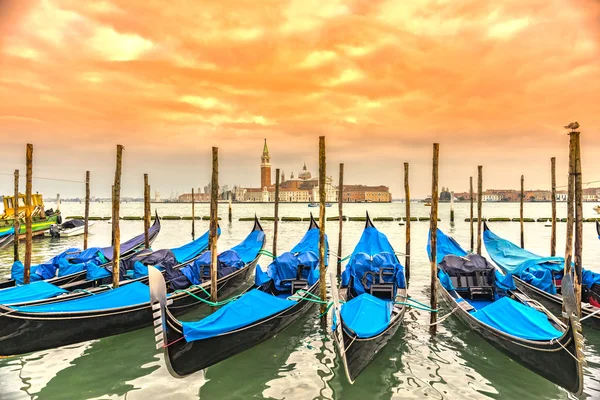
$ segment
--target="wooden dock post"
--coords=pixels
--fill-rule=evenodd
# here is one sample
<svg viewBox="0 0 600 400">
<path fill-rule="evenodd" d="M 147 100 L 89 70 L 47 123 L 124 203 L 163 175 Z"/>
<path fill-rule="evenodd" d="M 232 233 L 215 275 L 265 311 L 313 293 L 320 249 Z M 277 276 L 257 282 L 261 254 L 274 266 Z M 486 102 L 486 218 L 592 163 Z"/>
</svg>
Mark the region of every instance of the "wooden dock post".
<svg viewBox="0 0 600 400">
<path fill-rule="evenodd" d="M 439 195 L 438 192 L 438 180 L 439 158 L 439 143 L 433 143 L 433 166 L 432 170 L 431 215 L 430 219 L 431 255 L 431 283 L 430 287 L 431 297 L 431 303 L 430 307 L 433 311 L 437 309 L 437 293 L 436 289 L 437 275 L 437 230 L 438 208 Z M 431 311 L 430 316 L 430 334 L 436 334 L 437 313 Z"/>
<path fill-rule="evenodd" d="M 552 257 L 556 256 L 556 216 L 557 212 L 556 207 L 556 158 L 552 156 L 551 161 L 551 174 L 552 194 L 551 192 L 552 200 L 551 198 L 552 204 L 552 214 L 551 247 L 551 255 Z"/>
<path fill-rule="evenodd" d="M 577 311 L 580 318 L 581 316 L 581 296 L 582 290 L 581 286 L 582 280 L 582 268 L 583 224 L 583 209 L 582 204 L 583 200 L 582 193 L 582 173 L 581 162 L 580 139 L 580 132 L 575 131 L 570 134 L 574 136 L 575 154 L 575 227 L 574 250 L 574 261 L 575 275 L 574 283 L 575 295 L 577 303 Z"/>
<path fill-rule="evenodd" d="M 450 221 L 452 225 L 454 222 L 454 215 L 455 217 L 454 208 L 454 193 L 452 190 L 451 194 L 450 205 Z"/>
<path fill-rule="evenodd" d="M 520 242 L 521 248 L 524 248 L 524 175 L 521 175 L 521 180 L 520 201 Z"/>
<path fill-rule="evenodd" d="M 144 228 L 145 248 L 148 249 L 150 248 L 149 235 L 150 222 L 149 197 L 149 190 L 148 175 L 146 172 L 143 176 L 144 180 L 144 218 L 143 216 L 144 222 Z"/>
<path fill-rule="evenodd" d="M 274 225 L 273 240 L 272 253 L 274 257 L 277 257 L 277 246 L 278 226 L 279 212 L 278 214 L 279 204 L 279 196 L 280 174 L 280 170 L 278 167 L 276 170 L 275 182 L 274 215 Z"/>
<path fill-rule="evenodd" d="M 30 274 L 32 250 L 32 176 L 33 154 L 33 144 L 27 144 L 26 149 L 26 199 L 25 203 L 26 207 L 25 217 L 26 229 L 26 242 L 25 253 L 24 276 L 24 284 L 30 284 Z"/>
<path fill-rule="evenodd" d="M 229 224 L 230 223 L 232 223 L 232 193 L 230 193 L 229 196 L 228 217 Z"/>
<path fill-rule="evenodd" d="M 474 198 L 473 185 L 473 177 L 470 177 L 470 248 L 471 254 L 474 250 L 474 201 L 473 196 Z"/>
<path fill-rule="evenodd" d="M 217 250 L 218 228 L 218 192 L 219 188 L 218 173 L 218 147 L 212 147 L 212 171 L 211 188 L 210 211 L 210 234 L 209 239 L 211 255 L 211 302 L 216 303 L 218 299 L 217 274 Z"/>
<path fill-rule="evenodd" d="M 20 228 L 18 211 L 19 207 L 19 170 L 17 169 L 14 173 L 14 198 L 13 202 L 14 212 L 14 218 L 13 222 L 14 236 L 13 248 L 14 254 L 14 261 L 19 261 L 19 244 Z"/>
<path fill-rule="evenodd" d="M 564 271 L 564 275 L 570 275 L 572 271 L 573 247 L 574 212 L 575 190 L 575 158 L 576 148 L 574 135 L 570 133 L 569 144 L 569 167 L 568 184 L 567 207 L 566 238 L 565 258 Z M 562 311 L 565 312 L 565 304 L 563 300 Z"/>
<path fill-rule="evenodd" d="M 478 166 L 478 193 L 477 206 L 478 210 L 477 229 L 477 254 L 481 256 L 482 238 L 482 223 L 483 225 L 482 216 L 482 200 L 483 192 L 482 188 L 483 184 L 483 166 Z"/>
<path fill-rule="evenodd" d="M 83 248 L 85 251 L 88 247 L 89 223 L 89 218 L 90 196 L 90 171 L 86 171 L 85 184 L 85 198 L 84 221 L 84 229 Z"/>
<path fill-rule="evenodd" d="M 120 192 L 122 168 L 122 159 L 123 145 L 117 145 L 116 164 L 114 184 L 113 195 L 113 215 L 112 228 L 114 240 L 112 265 L 113 273 L 113 283 L 112 281 L 113 288 L 118 288 L 120 280 L 120 225 L 119 221 L 120 209 Z"/>
<path fill-rule="evenodd" d="M 411 282 L 410 281 L 410 265 L 411 243 L 411 224 L 410 217 L 411 219 L 410 200 L 409 175 L 409 163 L 405 161 L 404 166 L 404 179 L 405 201 L 405 272 L 407 283 Z"/>
<path fill-rule="evenodd" d="M 336 272 L 338 278 L 341 277 L 342 255 L 342 242 L 343 220 L 343 187 L 344 167 L 344 163 L 339 163 L 339 175 L 338 198 L 338 210 L 339 226 L 338 245 L 337 254 L 338 254 L 337 261 L 337 265 Z M 331 284 L 334 285 L 333 281 Z"/>
<path fill-rule="evenodd" d="M 319 200 L 320 204 L 319 221 L 320 232 L 319 241 L 319 247 L 320 295 L 321 302 L 326 302 L 326 297 L 327 289 L 326 285 L 325 244 L 325 214 L 326 194 L 325 190 L 326 178 L 326 164 L 325 141 L 325 136 L 319 136 Z M 321 314 L 324 314 L 326 310 L 326 304 L 322 303 L 320 309 Z M 326 316 L 324 315 L 322 320 L 326 321 Z M 335 282 L 332 282 L 333 287 L 336 287 Z"/>
<path fill-rule="evenodd" d="M 111 199 L 112 203 L 111 210 L 111 230 L 112 228 L 111 235 L 111 246 L 115 246 L 115 232 L 113 228 L 112 227 L 113 222 L 114 224 L 115 216 L 114 199 L 115 195 L 114 188 L 115 188 L 114 184 L 112 185 L 111 186 Z"/>
<path fill-rule="evenodd" d="M 192 225 L 191 229 L 192 239 L 195 239 L 195 195 L 193 186 L 191 190 L 192 200 L 192 208 L 191 213 L 192 221 Z"/>
</svg>

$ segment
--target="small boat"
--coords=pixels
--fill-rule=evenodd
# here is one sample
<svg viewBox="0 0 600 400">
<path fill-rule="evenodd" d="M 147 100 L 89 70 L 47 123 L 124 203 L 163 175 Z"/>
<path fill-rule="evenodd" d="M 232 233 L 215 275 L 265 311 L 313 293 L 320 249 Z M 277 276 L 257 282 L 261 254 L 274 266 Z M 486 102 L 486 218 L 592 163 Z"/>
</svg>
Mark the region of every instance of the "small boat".
<svg viewBox="0 0 600 400">
<path fill-rule="evenodd" d="M 577 395 L 581 394 L 583 389 L 583 365 L 585 361 L 583 353 L 583 338 L 581 334 L 581 326 L 577 315 L 573 285 L 569 282 L 571 291 L 566 297 L 565 309 L 566 325 L 537 302 L 528 297 L 516 287 L 510 274 L 503 275 L 482 256 L 468 253 L 453 239 L 438 229 L 437 277 L 436 288 L 441 297 L 464 324 L 492 345 L 522 365 L 552 382 Z M 431 258 L 429 241 L 427 251 Z M 564 281 L 570 281 L 569 275 Z"/>
<path fill-rule="evenodd" d="M 312 202 L 308 204 L 308 207 L 320 207 L 320 204 L 315 202 Z M 332 205 L 332 203 L 327 203 L 326 202 L 325 207 L 331 207 Z"/>
<path fill-rule="evenodd" d="M 49 230 L 44 233 L 44 236 L 57 238 L 62 237 L 69 237 L 76 236 L 84 234 L 84 229 L 85 221 L 81 219 L 73 219 L 64 222 L 61 224 L 54 224 L 50 226 Z M 88 229 L 94 225 L 94 221 L 88 221 Z"/>
<path fill-rule="evenodd" d="M 600 213 L 600 205 L 598 205 L 593 208 L 599 215 Z"/>
<path fill-rule="evenodd" d="M 596 227 L 599 240 L 600 238 L 600 222 L 598 221 L 596 221 Z"/>
<path fill-rule="evenodd" d="M 14 236 L 15 238 L 14 231 L 14 227 L 12 228 L 7 230 L 1 233 L 0 234 L 0 249 L 1 249 L 8 246 L 14 242 Z"/>
<path fill-rule="evenodd" d="M 425 201 L 424 206 L 429 207 L 431 206 L 431 203 L 430 202 L 426 202 Z"/>
<path fill-rule="evenodd" d="M 181 322 L 173 314 L 176 310 L 167 297 L 164 280 L 161 274 L 150 270 L 150 294 L 152 299 L 157 337 L 157 349 L 163 349 L 168 370 L 175 377 L 180 378 L 201 370 L 242 352 L 270 338 L 287 327 L 307 312 L 314 303 L 309 300 L 317 297 L 319 282 L 319 260 L 318 256 L 319 228 L 311 214 L 311 222 L 307 232 L 299 243 L 289 252 L 281 254 L 270 264 L 266 273 L 257 265 L 256 272 L 255 285 L 238 297 L 207 317 L 193 322 Z"/>
<path fill-rule="evenodd" d="M 87 266 L 91 263 L 96 266 L 105 267 L 110 267 L 113 256 L 113 247 L 98 248 L 96 247 L 85 250 L 74 248 L 67 249 L 50 260 L 42 264 L 31 266 L 31 282 L 44 280 L 57 286 L 62 286 L 76 282 L 86 280 L 87 270 Z M 145 246 L 145 235 L 143 233 L 121 244 L 120 249 L 120 256 L 123 260 L 133 256 Z M 24 268 L 22 262 L 15 262 L 11 269 L 11 279 L 0 281 L 0 289 L 12 287 L 23 283 Z M 148 232 L 150 244 L 152 243 L 160 232 L 161 226 L 159 217 L 156 214 L 156 218 Z"/>
<path fill-rule="evenodd" d="M 342 360 L 348 381 L 352 384 L 360 374 L 394 335 L 401 324 L 406 310 L 406 282 L 403 268 L 386 236 L 375 228 L 367 212 L 365 229 L 342 275 L 342 281 L 338 290 L 333 289 L 334 313 L 334 324 L 332 334 L 338 353 Z M 340 305 L 340 297 L 344 303 Z M 331 282 L 335 282 L 334 276 Z"/>
<path fill-rule="evenodd" d="M 17 204 L 14 200 L 14 196 L 3 196 L 4 213 L 0 217 L 0 237 L 4 233 L 11 231 L 14 235 L 14 219 L 16 215 L 19 220 L 19 238 L 23 239 L 26 232 L 25 216 L 28 208 L 25 204 L 26 194 L 19 194 L 18 199 L 18 204 L 15 211 L 15 205 Z M 55 211 L 51 209 L 45 210 L 42 194 L 31 194 L 31 205 L 29 208 L 32 218 L 32 232 L 33 236 L 41 235 L 54 224 L 60 224 L 63 220 L 59 209 Z M 0 238 L 0 247 L 2 242 Z"/>
<path fill-rule="evenodd" d="M 484 221 L 483 240 L 488 254 L 497 266 L 505 272 L 512 275 L 517 287 L 524 293 L 541 304 L 559 318 L 562 312 L 563 297 L 561 293 L 563 288 L 564 257 L 543 257 L 530 252 L 494 234 Z M 582 297 L 581 302 L 582 324 L 595 329 L 600 329 L 600 274 L 583 268 L 582 273 Z"/>
<path fill-rule="evenodd" d="M 137 279 L 112 290 L 107 290 L 99 294 L 71 300 L 59 301 L 46 304 L 15 307 L 0 305 L 0 356 L 23 354 L 110 336 L 132 331 L 152 325 L 153 314 L 148 286 Z M 218 291 L 224 295 L 238 289 L 247 281 L 251 271 L 256 264 L 265 241 L 265 236 L 259 223 L 255 220 L 255 227 L 242 243 L 227 252 L 228 258 L 223 260 L 219 254 L 219 269 L 225 268 L 227 274 L 217 279 Z M 199 285 L 192 284 L 185 290 L 169 290 L 169 300 L 172 305 L 172 311 L 178 315 L 203 304 L 209 296 L 211 284 L 210 276 L 208 280 L 202 279 Z M 189 268 L 190 272 L 203 268 L 195 262 L 180 269 Z M 147 268 L 149 273 L 155 272 L 162 278 L 162 273 L 151 265 Z"/>
</svg>

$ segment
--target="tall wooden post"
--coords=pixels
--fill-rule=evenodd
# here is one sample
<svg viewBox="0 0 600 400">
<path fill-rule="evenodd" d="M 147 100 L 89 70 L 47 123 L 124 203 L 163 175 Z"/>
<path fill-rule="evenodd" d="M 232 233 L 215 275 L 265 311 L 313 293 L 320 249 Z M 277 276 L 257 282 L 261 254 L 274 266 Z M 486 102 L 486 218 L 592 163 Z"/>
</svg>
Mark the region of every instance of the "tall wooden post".
<svg viewBox="0 0 600 400">
<path fill-rule="evenodd" d="M 453 191 L 449 193 L 451 193 L 450 206 L 450 222 L 453 223 L 454 223 L 454 215 L 455 217 L 454 208 L 454 193 Z"/>
<path fill-rule="evenodd" d="M 482 200 L 483 192 L 482 188 L 483 184 L 483 166 L 478 166 L 478 193 L 477 206 L 478 210 L 477 229 L 477 254 L 481 256 L 482 238 L 482 223 L 483 225 L 482 216 Z"/>
<path fill-rule="evenodd" d="M 552 195 L 551 193 L 552 199 L 552 217 L 551 240 L 551 255 L 552 257 L 556 256 L 556 212 L 557 214 L 556 205 L 556 158 L 552 156 L 551 161 L 551 173 Z"/>
<path fill-rule="evenodd" d="M 24 284 L 30 284 L 30 274 L 32 250 L 32 175 L 33 153 L 33 144 L 27 144 L 26 149 L 26 203 L 25 201 L 26 209 L 25 215 L 26 231 L 26 248 L 25 253 L 24 276 Z"/>
<path fill-rule="evenodd" d="M 148 249 L 150 248 L 149 235 L 150 222 L 149 207 L 148 208 L 149 200 L 149 190 L 148 175 L 146 172 L 143 176 L 144 180 L 144 218 L 143 216 L 144 222 L 144 232 L 145 248 Z"/>
<path fill-rule="evenodd" d="M 218 147 L 212 147 L 212 171 L 211 188 L 210 211 L 210 237 L 211 265 L 211 302 L 217 302 L 218 298 L 217 275 L 217 250 L 218 228 L 218 192 L 219 188 L 218 173 Z"/>
<path fill-rule="evenodd" d="M 57 193 L 56 198 L 56 210 L 59 211 L 60 211 L 61 200 L 60 197 L 60 193 Z"/>
<path fill-rule="evenodd" d="M 404 166 L 404 179 L 405 201 L 405 215 L 406 219 L 405 228 L 405 273 L 407 282 L 410 282 L 410 265 L 411 243 L 411 220 L 410 199 L 409 176 L 409 163 L 405 161 Z"/>
<path fill-rule="evenodd" d="M 568 184 L 567 207 L 566 239 L 564 275 L 570 275 L 572 271 L 573 247 L 574 210 L 575 192 L 575 175 L 576 165 L 575 157 L 576 151 L 575 138 L 574 134 L 570 134 L 569 147 L 569 167 Z M 563 300 L 563 305 L 562 310 L 565 311 L 565 305 Z"/>
<path fill-rule="evenodd" d="M 520 202 L 520 242 L 521 248 L 524 248 L 524 194 L 524 175 L 521 175 L 521 181 Z"/>
<path fill-rule="evenodd" d="M 229 195 L 229 199 L 228 215 L 228 219 L 229 223 L 232 223 L 232 194 L 230 191 Z"/>
<path fill-rule="evenodd" d="M 120 279 L 120 220 L 119 222 L 120 214 L 120 192 L 122 168 L 122 159 L 123 145 L 117 145 L 116 165 L 115 174 L 113 194 L 113 216 L 112 227 L 114 240 L 112 265 L 113 271 L 113 288 L 118 288 Z"/>
<path fill-rule="evenodd" d="M 432 178 L 431 215 L 430 219 L 431 253 L 431 283 L 430 287 L 431 295 L 431 310 L 437 310 L 437 293 L 436 289 L 437 273 L 437 230 L 438 208 L 439 195 L 438 192 L 438 179 L 439 157 L 439 143 L 433 143 L 433 161 Z M 436 331 L 437 313 L 431 311 L 430 316 L 430 333 L 435 335 Z"/>
<path fill-rule="evenodd" d="M 280 169 L 277 167 L 275 177 L 275 187 L 274 210 L 274 223 L 273 242 L 272 253 L 274 257 L 277 257 L 277 246 L 278 224 L 279 216 L 278 212 L 279 206 L 279 196 L 280 174 Z"/>
<path fill-rule="evenodd" d="M 471 254 L 474 250 L 474 200 L 473 181 L 473 177 L 470 177 L 470 248 Z"/>
<path fill-rule="evenodd" d="M 574 258 L 575 276 L 574 283 L 575 295 L 577 303 L 577 311 L 579 316 L 581 317 L 581 296 L 582 266 L 583 265 L 582 258 L 583 232 L 582 181 L 581 154 L 580 147 L 580 132 L 572 132 L 571 136 L 574 136 L 575 154 L 575 228 L 574 251 Z"/>
<path fill-rule="evenodd" d="M 326 193 L 325 189 L 326 181 L 326 164 L 325 141 L 325 137 L 320 135 L 319 140 L 319 200 L 320 204 L 319 221 L 320 230 L 319 243 L 320 293 L 320 298 L 324 303 L 326 300 L 326 294 L 327 290 L 326 285 L 326 270 L 325 259 L 326 255 L 325 251 L 325 215 Z M 326 305 L 321 303 L 321 314 L 324 314 L 326 310 Z"/>
<path fill-rule="evenodd" d="M 19 207 L 19 170 L 17 169 L 14 173 L 14 201 L 13 199 L 14 215 L 13 225 L 14 231 L 14 241 L 13 245 L 14 257 L 14 261 L 19 261 L 19 244 L 20 230 L 19 215 L 18 211 Z"/>
<path fill-rule="evenodd" d="M 85 186 L 86 184 L 85 191 L 85 198 L 84 221 L 84 239 L 83 248 L 85 251 L 88 247 L 89 223 L 89 218 L 90 196 L 90 171 L 86 171 Z"/>
<path fill-rule="evenodd" d="M 191 198 L 192 204 L 192 211 L 191 215 L 192 219 L 192 228 L 191 226 L 192 239 L 196 238 L 195 237 L 195 198 L 194 187 L 193 189 L 192 187 L 191 192 L 192 200 Z"/>
<path fill-rule="evenodd" d="M 111 246 L 115 246 L 115 233 L 114 228 L 112 228 L 112 224 L 114 223 L 115 217 L 114 199 L 115 197 L 115 189 L 114 182 L 112 186 L 111 184 L 111 198 L 112 202 L 111 211 L 111 229 L 112 229 L 111 234 Z"/>
<path fill-rule="evenodd" d="M 336 272 L 338 277 L 342 276 L 341 275 L 342 255 L 342 242 L 343 220 L 343 189 L 344 167 L 344 163 L 339 163 L 339 175 L 338 198 L 338 209 L 339 227 L 337 259 L 337 267 Z"/>
</svg>

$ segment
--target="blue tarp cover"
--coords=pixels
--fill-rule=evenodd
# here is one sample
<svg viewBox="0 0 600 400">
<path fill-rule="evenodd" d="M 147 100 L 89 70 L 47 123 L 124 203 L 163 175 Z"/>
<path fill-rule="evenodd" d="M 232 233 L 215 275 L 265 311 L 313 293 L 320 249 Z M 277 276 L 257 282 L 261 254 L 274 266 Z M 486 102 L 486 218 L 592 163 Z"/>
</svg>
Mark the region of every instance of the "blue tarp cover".
<svg viewBox="0 0 600 400">
<path fill-rule="evenodd" d="M 260 230 L 255 230 L 248 235 L 245 240 L 231 249 L 237 253 L 240 256 L 244 263 L 248 263 L 254 260 L 257 256 L 263 245 L 265 237 L 265 233 Z"/>
<path fill-rule="evenodd" d="M 150 301 L 149 288 L 140 282 L 133 282 L 115 289 L 77 299 L 52 303 L 43 305 L 18 307 L 16 309 L 23 312 L 38 313 L 45 313 L 80 312 L 110 309 L 146 303 Z"/>
<path fill-rule="evenodd" d="M 139 246 L 144 243 L 145 239 L 145 233 L 143 233 L 125 242 L 120 244 L 120 254 L 122 255 L 127 252 Z M 100 264 L 105 263 L 113 259 L 113 247 L 106 247 L 98 249 L 106 260 Z M 155 221 L 148 231 L 148 236 L 151 237 L 157 235 L 161 228 L 160 221 Z"/>
<path fill-rule="evenodd" d="M 441 263 L 443 259 L 446 255 L 453 255 L 461 257 L 468 255 L 468 252 L 463 249 L 451 236 L 447 236 L 444 232 L 437 228 L 437 241 L 436 252 L 437 264 Z M 430 244 L 431 240 L 431 233 L 429 230 L 428 234 L 427 249 L 427 253 L 430 260 L 431 260 L 431 248 Z"/>
<path fill-rule="evenodd" d="M 6 289 L 0 290 L 0 304 L 4 304 L 4 305 L 29 301 L 39 300 L 53 297 L 63 293 L 67 293 L 67 291 L 50 283 L 39 281 L 30 284 L 8 288 Z"/>
<path fill-rule="evenodd" d="M 13 264 L 11 268 L 11 279 L 15 280 L 17 285 L 22 285 L 24 282 L 24 266 L 21 261 L 17 260 Z M 34 282 L 36 281 L 43 280 L 42 276 L 36 274 L 37 266 L 32 266 L 30 270 L 30 282 Z"/>
<path fill-rule="evenodd" d="M 109 277 L 111 277 L 113 272 L 109 272 L 106 268 L 97 265 L 91 262 L 81 264 L 82 270 L 86 270 L 86 279 L 91 281 Z"/>
<path fill-rule="evenodd" d="M 342 286 L 349 285 L 351 276 L 354 290 L 359 294 L 365 293 L 365 289 L 362 284 L 361 280 L 366 272 L 372 271 L 379 275 L 380 268 L 388 267 L 394 268 L 394 276 L 384 278 L 396 284 L 396 288 L 405 288 L 404 269 L 398 260 L 390 243 L 385 235 L 373 227 L 366 227 L 342 275 Z M 370 275 L 366 277 L 369 285 L 373 283 Z"/>
<path fill-rule="evenodd" d="M 198 321 L 192 322 L 182 322 L 185 340 L 188 342 L 205 339 L 232 331 L 250 325 L 255 322 L 280 312 L 297 304 L 295 301 L 281 299 L 277 297 L 263 292 L 257 289 L 252 289 L 237 300 L 227 304 L 212 314 Z"/>
<path fill-rule="evenodd" d="M 506 272 L 520 278 L 526 282 L 547 292 L 553 294 L 557 292 L 552 280 L 552 272 L 562 272 L 564 268 L 564 257 L 542 257 L 523 249 L 507 240 L 503 239 L 499 237 L 489 230 L 485 230 L 483 236 L 485 245 L 488 253 L 494 262 Z"/>
<path fill-rule="evenodd" d="M 134 264 L 133 277 L 134 279 L 146 276 L 148 275 L 148 267 L 142 263 L 138 261 L 137 260 Z M 159 270 L 159 271 L 163 271 L 165 269 L 159 266 L 152 266 L 155 268 Z"/>
<path fill-rule="evenodd" d="M 73 253 L 78 254 L 80 250 L 76 248 L 69 248 L 42 264 L 31 266 L 30 272 L 32 281 L 51 279 L 55 277 L 58 269 L 59 276 L 62 276 L 60 268 L 69 264 L 68 259 Z M 11 279 L 15 280 L 17 284 L 23 284 L 23 265 L 19 262 L 15 262 L 11 270 Z"/>
<path fill-rule="evenodd" d="M 530 307 L 522 304 L 507 297 L 504 297 L 472 314 L 476 318 L 482 322 L 498 330 L 523 339 L 545 341 L 562 336 L 562 332 L 556 329 L 548 320 L 545 314 Z"/>
<path fill-rule="evenodd" d="M 181 264 L 193 259 L 201 253 L 208 248 L 209 242 L 209 232 L 207 232 L 197 239 L 183 246 L 176 248 L 170 249 L 176 258 L 177 262 Z M 220 234 L 220 230 L 219 228 L 218 234 Z"/>
<path fill-rule="evenodd" d="M 341 306 L 340 314 L 344 324 L 354 332 L 360 338 L 369 338 L 377 335 L 386 329 L 389 325 L 393 305 L 391 301 L 385 301 L 366 293 L 354 298 Z"/>
</svg>

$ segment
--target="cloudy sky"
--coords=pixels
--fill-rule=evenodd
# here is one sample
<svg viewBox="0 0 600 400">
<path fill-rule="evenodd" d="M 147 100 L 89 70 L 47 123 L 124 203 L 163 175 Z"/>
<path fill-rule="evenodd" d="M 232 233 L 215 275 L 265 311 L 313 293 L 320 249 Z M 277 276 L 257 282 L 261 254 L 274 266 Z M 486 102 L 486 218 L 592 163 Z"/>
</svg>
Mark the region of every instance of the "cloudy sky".
<svg viewBox="0 0 600 400">
<path fill-rule="evenodd" d="M 297 173 L 304 162 L 316 174 L 319 135 L 326 135 L 329 174 L 337 179 L 338 162 L 346 163 L 345 182 L 389 185 L 395 197 L 402 197 L 402 162 L 411 162 L 413 196 L 425 196 L 430 189 L 432 142 L 441 143 L 440 184 L 464 191 L 478 164 L 484 165 L 485 188 L 518 187 L 521 173 L 526 175 L 527 188 L 548 188 L 550 157 L 558 157 L 559 185 L 565 181 L 568 138 L 561 126 L 576 119 L 582 124 L 584 181 L 600 180 L 600 4 L 599 0 L 417 1 L 381 0 L 235 0 L 231 1 L 137 0 L 0 0 L 0 127 L 1 143 L 0 192 L 12 192 L 12 171 L 17 168 L 24 172 L 25 143 L 34 143 L 34 176 L 82 181 L 87 168 L 92 172 L 92 195 L 109 196 L 114 167 L 115 144 L 124 144 L 124 196 L 142 196 L 142 173 L 149 173 L 152 186 L 165 196 L 205 184 L 210 179 L 210 146 L 219 146 L 221 183 L 258 186 L 262 140 L 267 137 L 274 167 Z M 35 179 L 33 188 L 50 196 L 57 191 L 66 196 L 83 195 L 83 184 Z"/>
</svg>

